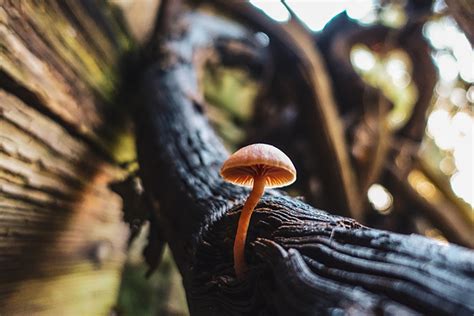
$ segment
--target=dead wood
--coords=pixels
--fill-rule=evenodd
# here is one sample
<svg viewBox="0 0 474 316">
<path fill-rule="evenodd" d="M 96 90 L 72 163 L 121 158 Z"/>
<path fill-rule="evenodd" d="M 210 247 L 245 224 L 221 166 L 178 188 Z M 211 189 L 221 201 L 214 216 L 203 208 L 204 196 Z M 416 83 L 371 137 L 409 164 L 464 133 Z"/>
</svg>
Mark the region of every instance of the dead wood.
<svg viewBox="0 0 474 316">
<path fill-rule="evenodd" d="M 146 68 L 141 78 L 136 116 L 137 144 L 141 178 L 153 204 L 158 205 L 157 219 L 181 272 L 190 310 L 193 315 L 257 315 L 293 314 L 306 315 L 339 313 L 360 314 L 411 314 L 470 315 L 474 310 L 474 254 L 469 250 L 451 245 L 444 245 L 420 236 L 405 236 L 364 227 L 351 219 L 335 216 L 314 208 L 277 190 L 268 191 L 254 213 L 248 239 L 246 256 L 251 268 L 250 273 L 243 281 L 236 281 L 233 270 L 232 247 L 237 220 L 248 191 L 224 182 L 217 172 L 228 154 L 220 140 L 209 126 L 201 99 L 197 74 L 206 57 L 219 55 L 213 48 L 217 41 L 250 39 L 253 34 L 235 24 L 210 15 L 186 11 L 173 23 L 179 26 L 159 43 L 160 60 Z"/>
</svg>

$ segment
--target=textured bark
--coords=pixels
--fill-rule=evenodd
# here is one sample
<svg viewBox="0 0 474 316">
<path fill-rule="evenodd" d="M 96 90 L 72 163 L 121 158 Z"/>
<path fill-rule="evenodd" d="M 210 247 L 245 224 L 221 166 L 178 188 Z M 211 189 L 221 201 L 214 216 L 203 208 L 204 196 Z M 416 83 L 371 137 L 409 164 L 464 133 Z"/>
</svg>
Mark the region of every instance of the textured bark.
<svg viewBox="0 0 474 316">
<path fill-rule="evenodd" d="M 123 136 L 123 132 L 115 138 L 106 138 L 104 130 L 116 128 L 104 114 L 117 112 L 118 106 L 111 104 L 117 83 L 118 61 L 129 46 L 128 40 L 107 6 L 95 1 L 0 1 L 0 296 L 0 315 L 47 315 L 108 314 L 116 299 L 128 231 L 122 220 L 120 198 L 108 188 L 108 184 L 124 176 L 124 172 L 115 161 L 117 140 Z"/>
<path fill-rule="evenodd" d="M 138 157 L 145 190 L 154 204 L 160 206 L 157 219 L 182 274 L 190 310 L 193 315 L 276 315 L 305 315 L 343 313 L 354 314 L 411 314 L 470 315 L 474 310 L 474 252 L 452 245 L 443 245 L 420 236 L 405 236 L 364 227 L 351 219 L 335 216 L 314 208 L 277 190 L 269 190 L 258 205 L 252 218 L 247 242 L 246 255 L 250 268 L 248 276 L 242 281 L 236 280 L 233 269 L 232 254 L 233 237 L 242 206 L 248 194 L 248 190 L 223 182 L 218 171 L 228 153 L 207 122 L 201 98 L 197 74 L 207 58 L 217 54 L 212 48 L 216 42 L 242 40 L 252 46 L 252 34 L 223 19 L 197 13 L 190 13 L 171 18 L 175 26 L 166 37 L 162 37 L 159 44 L 160 60 L 148 67 L 141 79 L 136 120 Z"/>
</svg>

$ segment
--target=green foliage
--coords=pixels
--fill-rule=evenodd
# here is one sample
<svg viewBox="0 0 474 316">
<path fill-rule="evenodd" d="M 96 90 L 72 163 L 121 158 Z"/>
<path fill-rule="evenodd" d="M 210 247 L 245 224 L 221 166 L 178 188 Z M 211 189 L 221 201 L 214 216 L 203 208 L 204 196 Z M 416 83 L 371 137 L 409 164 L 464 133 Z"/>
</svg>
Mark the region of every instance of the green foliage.
<svg viewBox="0 0 474 316">
<path fill-rule="evenodd" d="M 171 257 L 169 250 L 167 249 L 164 254 L 162 261 L 157 271 L 148 279 L 144 278 L 148 268 L 143 262 L 128 262 L 125 266 L 123 271 L 121 287 L 116 308 L 117 315 L 152 316 L 187 315 L 187 307 L 179 273 L 175 264 Z"/>
</svg>

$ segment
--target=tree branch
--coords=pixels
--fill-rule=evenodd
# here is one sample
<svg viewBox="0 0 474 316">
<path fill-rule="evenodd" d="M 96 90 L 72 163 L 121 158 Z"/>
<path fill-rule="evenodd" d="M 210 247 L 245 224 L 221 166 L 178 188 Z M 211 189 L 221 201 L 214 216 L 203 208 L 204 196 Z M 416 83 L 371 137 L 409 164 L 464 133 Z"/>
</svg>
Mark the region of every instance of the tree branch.
<svg viewBox="0 0 474 316">
<path fill-rule="evenodd" d="M 249 314 L 328 314 L 336 312 L 371 314 L 413 314 L 417 313 L 470 315 L 474 310 L 474 253 L 464 248 L 442 245 L 420 236 L 406 236 L 365 228 L 351 219 L 330 215 L 275 190 L 268 191 L 255 210 L 248 235 L 246 256 L 250 267 L 249 275 L 242 281 L 236 280 L 233 272 L 232 247 L 237 221 L 248 190 L 223 182 L 217 171 L 228 154 L 222 144 L 207 122 L 200 99 L 199 82 L 196 74 L 207 58 L 217 53 L 211 48 L 222 38 L 252 38 L 253 34 L 223 19 L 198 13 L 186 13 L 176 25 L 187 25 L 169 35 L 160 45 L 162 59 L 149 66 L 142 76 L 136 120 L 138 156 L 145 190 L 154 204 L 160 204 L 157 218 L 182 275 L 191 314 L 196 315 Z"/>
</svg>

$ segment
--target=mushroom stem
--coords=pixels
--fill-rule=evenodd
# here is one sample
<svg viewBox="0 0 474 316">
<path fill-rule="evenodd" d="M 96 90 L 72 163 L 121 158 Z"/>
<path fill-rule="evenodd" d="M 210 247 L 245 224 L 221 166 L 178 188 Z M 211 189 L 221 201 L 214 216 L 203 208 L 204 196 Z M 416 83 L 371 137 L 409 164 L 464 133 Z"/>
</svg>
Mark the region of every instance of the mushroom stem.
<svg viewBox="0 0 474 316">
<path fill-rule="evenodd" d="M 254 177 L 254 181 L 252 190 L 244 205 L 239 219 L 238 226 L 233 248 L 234 256 L 234 267 L 237 277 L 240 278 L 244 275 L 247 270 L 247 266 L 244 255 L 247 233 L 252 213 L 255 207 L 264 193 L 266 177 L 258 175 Z"/>
</svg>

